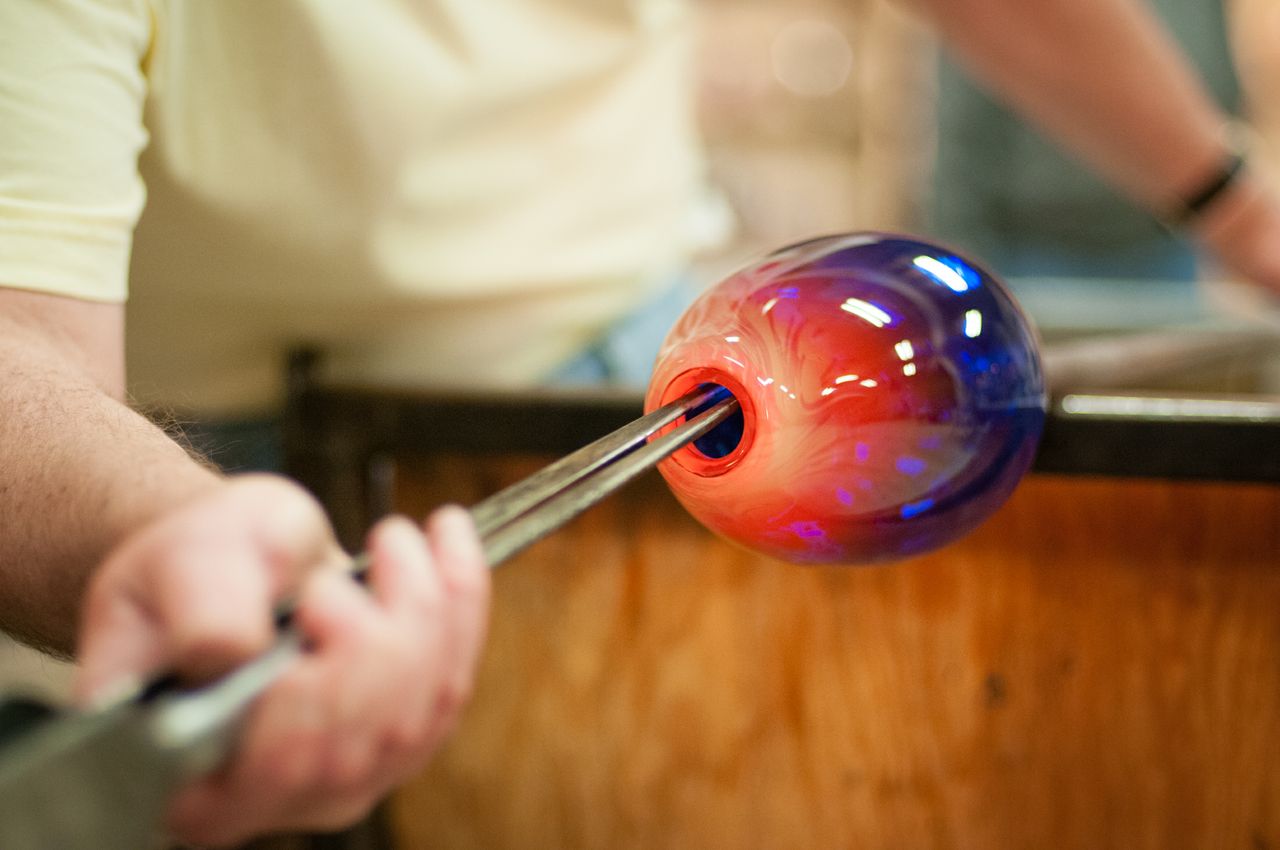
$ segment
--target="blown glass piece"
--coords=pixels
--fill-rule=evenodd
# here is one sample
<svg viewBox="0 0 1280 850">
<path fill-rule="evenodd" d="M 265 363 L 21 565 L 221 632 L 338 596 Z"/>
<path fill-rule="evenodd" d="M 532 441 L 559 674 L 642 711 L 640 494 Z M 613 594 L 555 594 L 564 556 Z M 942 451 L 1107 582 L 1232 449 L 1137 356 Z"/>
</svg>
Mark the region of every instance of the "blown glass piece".
<svg viewBox="0 0 1280 850">
<path fill-rule="evenodd" d="M 663 344 L 646 398 L 646 410 L 653 410 L 701 384 L 720 384 L 739 399 L 742 413 L 695 443 L 681 449 L 659 467 L 677 497 L 700 522 L 734 542 L 789 561 L 855 563 L 903 557 L 934 549 L 967 533 L 1002 504 L 1031 463 L 1044 422 L 1046 397 L 1034 334 L 1004 285 L 979 266 L 947 249 L 909 237 L 870 233 L 826 237 L 786 248 L 741 271 L 704 293 L 678 321 Z"/>
</svg>

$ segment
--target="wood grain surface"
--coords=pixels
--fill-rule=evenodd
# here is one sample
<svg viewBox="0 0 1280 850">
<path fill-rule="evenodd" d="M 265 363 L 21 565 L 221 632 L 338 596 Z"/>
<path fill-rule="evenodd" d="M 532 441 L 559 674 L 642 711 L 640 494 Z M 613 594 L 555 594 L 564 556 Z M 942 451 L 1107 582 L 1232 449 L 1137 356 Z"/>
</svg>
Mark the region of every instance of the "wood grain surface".
<svg viewBox="0 0 1280 850">
<path fill-rule="evenodd" d="M 390 809 L 401 849 L 441 848 L 1280 848 L 1280 489 L 1252 486 L 1032 477 L 993 521 L 944 552 L 900 564 L 867 568 L 801 568 L 758 557 L 714 538 L 686 516 L 656 476 L 649 476 L 498 570 L 490 641 L 475 695 L 458 733 L 424 774 L 395 794 Z M 536 468 L 542 459 L 435 457 L 402 465 L 398 504 L 412 514 L 448 499 L 470 503 Z"/>
</svg>

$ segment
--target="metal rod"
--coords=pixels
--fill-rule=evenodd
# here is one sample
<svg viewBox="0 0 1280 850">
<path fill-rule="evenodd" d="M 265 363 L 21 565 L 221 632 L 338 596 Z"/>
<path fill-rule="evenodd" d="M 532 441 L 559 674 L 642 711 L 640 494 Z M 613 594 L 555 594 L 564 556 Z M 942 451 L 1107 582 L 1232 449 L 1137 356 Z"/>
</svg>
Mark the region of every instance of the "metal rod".
<svg viewBox="0 0 1280 850">
<path fill-rule="evenodd" d="M 703 386 L 591 443 L 473 506 L 471 512 L 491 568 L 570 520 L 685 445 L 703 436 L 739 409 L 738 401 L 722 386 Z M 364 581 L 370 565 L 368 554 L 355 555 L 347 570 L 357 581 Z M 281 629 L 289 624 L 297 601 L 290 597 L 276 607 L 276 622 Z M 654 440 L 653 436 L 691 412 L 709 404 L 699 415 Z"/>
<path fill-rule="evenodd" d="M 480 536 L 489 563 L 492 567 L 569 521 L 685 445 L 712 430 L 739 409 L 738 401 L 723 388 L 699 389 L 593 443 L 522 482 L 481 503 L 476 508 L 488 529 Z M 163 760 L 166 776 L 199 774 L 218 762 L 231 742 L 235 725 L 253 699 L 270 686 L 304 648 L 302 639 L 292 624 L 293 599 L 277 607 L 276 618 L 280 633 L 272 648 L 220 680 L 193 691 L 185 690 L 175 676 L 163 675 L 118 695 L 89 717 L 121 716 L 124 722 L 133 716 L 129 711 L 145 713 L 148 732 Z M 79 748 L 73 727 L 54 726 L 17 769 L 19 781 L 24 770 L 51 763 L 54 754 Z M 364 581 L 370 561 L 366 553 L 354 558 L 349 569 L 354 578 Z M 709 403 L 714 403 L 669 431 L 653 436 Z"/>
<path fill-rule="evenodd" d="M 682 447 L 709 432 L 739 409 L 738 401 L 730 395 L 692 419 L 597 470 L 594 474 L 576 479 L 572 485 L 561 489 L 537 505 L 534 510 L 517 516 L 505 525 L 486 534 L 482 538 L 487 558 L 491 565 L 496 565 L 575 517 Z"/>
<path fill-rule="evenodd" d="M 1254 394 L 1173 393 L 1135 392 L 1125 393 L 1068 393 L 1056 401 L 1055 412 L 1059 415 L 1080 419 L 1137 419 L 1185 422 L 1251 422 L 1268 423 L 1280 420 L 1280 397 Z"/>
<path fill-rule="evenodd" d="M 1192 326 L 1056 342 L 1043 347 L 1042 360 L 1046 382 L 1054 396 L 1073 390 L 1140 386 L 1142 381 L 1168 375 L 1226 358 L 1243 358 L 1273 351 L 1280 343 L 1280 336 L 1271 328 L 1205 328 Z"/>
<path fill-rule="evenodd" d="M 538 504 L 558 494 L 578 480 L 587 477 L 617 458 L 637 449 L 646 439 L 697 408 L 727 394 L 723 387 L 714 386 L 699 388 L 562 458 L 529 477 L 483 500 L 470 510 L 478 532 L 483 537 L 491 534 Z"/>
</svg>

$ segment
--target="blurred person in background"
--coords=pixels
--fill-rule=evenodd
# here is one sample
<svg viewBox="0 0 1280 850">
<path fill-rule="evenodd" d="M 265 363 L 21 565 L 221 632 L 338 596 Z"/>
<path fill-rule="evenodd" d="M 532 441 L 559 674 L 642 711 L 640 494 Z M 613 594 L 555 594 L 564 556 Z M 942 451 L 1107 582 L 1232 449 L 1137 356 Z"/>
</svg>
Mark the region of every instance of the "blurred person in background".
<svg viewBox="0 0 1280 850">
<path fill-rule="evenodd" d="M 177 799 L 170 825 L 183 839 L 218 845 L 276 829 L 332 828 L 352 820 L 432 753 L 466 699 L 483 632 L 488 584 L 474 533 L 456 509 L 434 517 L 424 532 L 398 519 L 375 529 L 372 597 L 323 567 L 341 559 L 321 512 L 297 486 L 277 476 L 218 476 L 126 404 L 123 353 L 127 291 L 130 378 L 135 400 L 223 427 L 268 421 L 280 402 L 280 364 L 287 350 L 306 344 L 323 350 L 330 375 L 426 387 L 518 387 L 566 375 L 642 380 L 652 357 L 614 343 L 654 316 L 673 316 L 703 180 L 690 83 L 687 8 L 675 0 L 440 0 L 357 4 L 244 0 L 217 3 L 11 0 L 0 7 L 0 374 L 0 406 L 1 624 L 26 641 L 80 658 L 82 698 L 164 666 L 197 680 L 223 672 L 268 642 L 273 598 L 302 586 L 299 616 L 315 650 L 255 707 L 235 759 Z M 1237 161 L 1220 112 L 1143 6 L 1133 0 L 919 0 L 915 4 L 977 75 L 1149 210 L 1184 222 L 1221 259 L 1263 287 L 1280 288 L 1280 213 L 1270 189 Z M 384 699 L 414 681 L 412 699 Z"/>
<path fill-rule="evenodd" d="M 1228 7 L 1229 36 L 1236 65 L 1239 70 L 1247 111 L 1251 140 L 1252 165 L 1267 173 L 1274 180 L 1280 173 L 1280 48 L 1280 5 L 1270 0 L 1233 0 Z"/>
<path fill-rule="evenodd" d="M 996 99 L 953 62 L 944 58 L 940 64 L 938 102 L 937 157 L 930 200 L 929 228 L 940 238 L 981 257 L 1004 275 L 1067 278 L 1191 281 L 1198 276 L 1197 246 L 1183 234 L 1170 230 L 1158 214 L 1124 195 Z M 1243 103 L 1229 48 L 1224 10 L 1218 0 L 1152 0 L 1152 5 L 1196 67 L 1208 93 L 1225 115 L 1239 115 Z"/>
</svg>

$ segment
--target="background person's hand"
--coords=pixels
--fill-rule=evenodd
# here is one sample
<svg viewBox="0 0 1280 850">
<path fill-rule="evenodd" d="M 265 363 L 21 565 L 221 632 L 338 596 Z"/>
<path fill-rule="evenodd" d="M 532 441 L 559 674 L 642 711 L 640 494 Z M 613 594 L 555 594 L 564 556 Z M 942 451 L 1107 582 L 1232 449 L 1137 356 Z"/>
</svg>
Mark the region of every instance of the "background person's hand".
<svg viewBox="0 0 1280 850">
<path fill-rule="evenodd" d="M 296 622 L 309 643 L 309 652 L 252 707 L 233 756 L 221 769 L 180 792 L 170 812 L 170 828 L 183 841 L 209 845 L 232 844 L 264 832 L 339 828 L 359 818 L 386 792 L 417 770 L 451 728 L 470 691 L 487 619 L 489 577 L 469 516 L 459 508 L 444 508 L 429 517 L 425 534 L 405 518 L 386 519 L 371 532 L 367 548 L 372 558 L 367 591 L 331 567 L 345 561 L 317 504 L 296 485 L 267 475 L 238 478 L 169 514 L 126 540 L 105 562 L 90 586 L 80 644 L 82 671 L 77 686 L 82 699 L 163 668 L 197 681 L 220 674 L 267 648 L 273 639 L 272 608 L 280 596 L 301 587 Z"/>
<path fill-rule="evenodd" d="M 1261 175 L 1246 172 L 1246 178 L 1208 209 L 1194 224 L 1193 233 L 1199 241 L 1211 250 L 1219 262 L 1228 270 L 1269 295 L 1274 305 L 1280 305 L 1280 193 L 1273 182 Z"/>
</svg>

